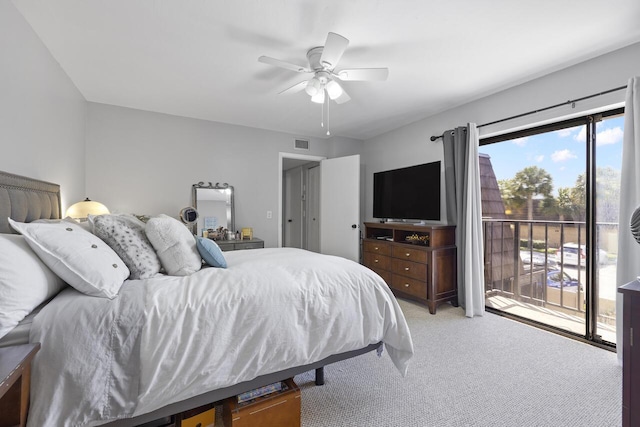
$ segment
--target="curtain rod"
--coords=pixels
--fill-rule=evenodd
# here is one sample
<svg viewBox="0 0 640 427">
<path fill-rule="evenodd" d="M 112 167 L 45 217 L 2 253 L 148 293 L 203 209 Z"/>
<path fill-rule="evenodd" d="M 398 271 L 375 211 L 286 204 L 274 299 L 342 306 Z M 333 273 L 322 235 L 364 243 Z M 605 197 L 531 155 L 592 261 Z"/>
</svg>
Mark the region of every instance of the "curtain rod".
<svg viewBox="0 0 640 427">
<path fill-rule="evenodd" d="M 622 90 L 627 88 L 627 85 L 619 87 L 594 94 L 575 99 L 574 100 L 570 100 L 557 104 L 540 109 L 534 110 L 509 117 L 491 122 L 479 125 L 476 127 L 479 128 L 495 124 L 534 114 L 556 108 L 566 105 L 570 104 L 574 104 L 581 101 L 592 98 L 608 94 L 614 92 Z M 443 137 L 444 133 L 442 135 L 436 136 L 431 136 L 429 140 L 434 141 Z"/>
</svg>

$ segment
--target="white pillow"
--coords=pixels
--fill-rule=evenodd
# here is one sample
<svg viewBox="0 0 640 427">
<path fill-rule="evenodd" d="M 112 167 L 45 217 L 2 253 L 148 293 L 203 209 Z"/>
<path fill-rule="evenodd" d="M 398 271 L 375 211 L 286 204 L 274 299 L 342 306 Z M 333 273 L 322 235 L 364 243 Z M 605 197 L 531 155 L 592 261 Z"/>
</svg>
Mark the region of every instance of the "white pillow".
<svg viewBox="0 0 640 427">
<path fill-rule="evenodd" d="M 43 263 L 29 246 L 22 235 L 11 234 L 0 234 L 0 339 L 9 332 L 36 307 L 54 296 L 67 285 L 58 277 Z"/>
<path fill-rule="evenodd" d="M 196 247 L 196 241 L 194 236 L 185 225 L 174 218 L 164 215 L 152 218 L 147 222 L 145 231 L 149 240 L 155 249 L 164 269 L 168 275 L 177 276 L 187 276 L 200 270 L 202 266 L 202 259 Z"/>
<path fill-rule="evenodd" d="M 24 236 L 28 244 L 44 263 L 63 280 L 78 290 L 88 295 L 111 298 L 116 296 L 125 279 L 129 276 L 129 271 L 125 264 L 109 246 L 96 236 L 84 230 L 80 225 L 64 221 L 57 223 L 19 223 L 9 219 L 10 225 Z"/>
<path fill-rule="evenodd" d="M 89 232 L 93 233 L 93 228 L 91 224 L 87 221 L 83 221 L 81 222 L 76 220 L 71 217 L 66 217 L 63 219 L 40 219 L 32 221 L 32 223 L 56 223 L 64 221 L 74 223 L 79 225 L 85 230 Z"/>
</svg>

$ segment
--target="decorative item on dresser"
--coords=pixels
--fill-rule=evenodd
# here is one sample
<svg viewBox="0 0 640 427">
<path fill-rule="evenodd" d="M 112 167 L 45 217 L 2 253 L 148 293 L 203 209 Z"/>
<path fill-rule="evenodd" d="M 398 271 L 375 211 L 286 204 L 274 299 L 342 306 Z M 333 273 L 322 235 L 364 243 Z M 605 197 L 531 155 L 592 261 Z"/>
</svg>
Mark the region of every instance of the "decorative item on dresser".
<svg viewBox="0 0 640 427">
<path fill-rule="evenodd" d="M 636 332 L 640 332 L 640 280 L 636 280 L 619 287 L 618 292 L 623 293 L 623 338 L 622 342 L 623 348 L 623 381 L 622 404 L 622 427 L 630 427 L 640 425 L 640 347 L 638 344 L 640 337 L 636 337 Z"/>
<path fill-rule="evenodd" d="M 443 302 L 450 301 L 454 306 L 458 306 L 456 267 L 455 226 L 397 224 L 383 223 L 365 223 L 364 256 L 364 265 L 372 269 L 384 279 L 396 295 L 418 301 L 426 304 L 431 314 L 435 314 L 437 305 Z"/>
</svg>

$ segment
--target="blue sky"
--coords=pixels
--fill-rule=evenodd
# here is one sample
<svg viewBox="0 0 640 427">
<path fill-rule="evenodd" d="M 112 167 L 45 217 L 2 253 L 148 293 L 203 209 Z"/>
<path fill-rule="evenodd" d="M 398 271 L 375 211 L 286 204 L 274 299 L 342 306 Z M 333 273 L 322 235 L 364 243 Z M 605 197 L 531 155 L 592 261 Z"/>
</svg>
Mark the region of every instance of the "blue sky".
<svg viewBox="0 0 640 427">
<path fill-rule="evenodd" d="M 498 180 L 513 178 L 517 172 L 529 166 L 537 166 L 545 170 L 553 177 L 554 195 L 559 187 L 574 187 L 577 176 L 585 171 L 586 159 L 585 139 L 586 135 L 586 126 L 581 126 L 479 147 L 479 152 L 490 155 L 495 174 Z M 621 161 L 624 117 L 622 117 L 607 119 L 597 123 L 597 136 L 596 162 L 598 167 L 610 167 L 620 171 Z"/>
</svg>

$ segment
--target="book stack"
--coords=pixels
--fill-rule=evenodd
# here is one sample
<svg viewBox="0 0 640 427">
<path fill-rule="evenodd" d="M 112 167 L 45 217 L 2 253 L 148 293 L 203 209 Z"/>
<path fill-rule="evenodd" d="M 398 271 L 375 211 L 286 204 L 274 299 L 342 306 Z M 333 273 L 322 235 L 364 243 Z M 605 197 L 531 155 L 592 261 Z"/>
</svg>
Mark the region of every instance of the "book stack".
<svg viewBox="0 0 640 427">
<path fill-rule="evenodd" d="M 238 404 L 245 403 L 266 395 L 273 393 L 282 391 L 286 389 L 286 385 L 281 382 L 278 382 L 245 392 L 237 396 Z"/>
</svg>

